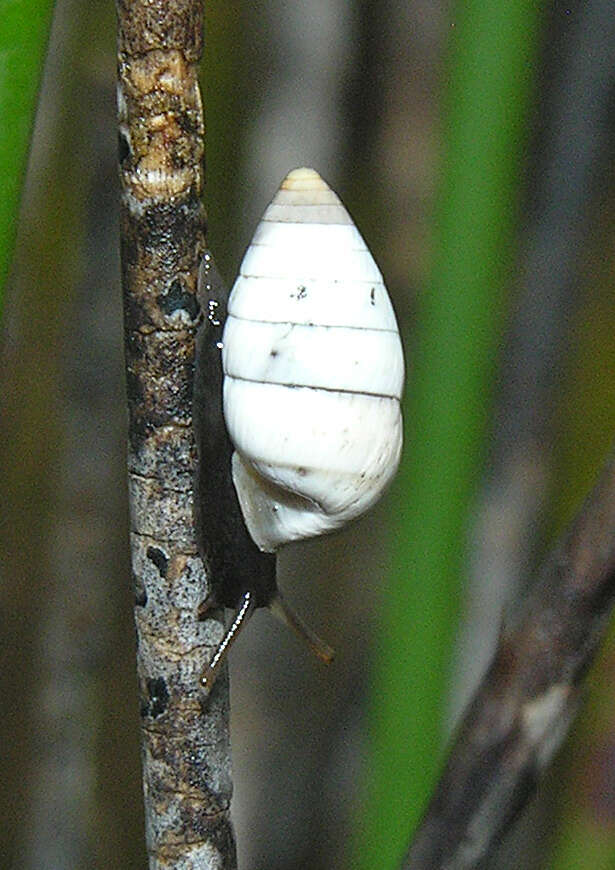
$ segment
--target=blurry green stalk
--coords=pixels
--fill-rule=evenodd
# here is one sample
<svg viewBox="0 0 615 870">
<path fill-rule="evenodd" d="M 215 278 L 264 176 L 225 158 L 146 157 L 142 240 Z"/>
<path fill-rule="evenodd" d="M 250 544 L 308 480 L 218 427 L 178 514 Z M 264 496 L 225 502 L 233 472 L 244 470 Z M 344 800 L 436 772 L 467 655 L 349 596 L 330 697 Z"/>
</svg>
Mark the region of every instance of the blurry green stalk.
<svg viewBox="0 0 615 870">
<path fill-rule="evenodd" d="M 5 0 L 0 6 L 0 176 L 2 187 L 0 199 L 0 317 L 2 313 L 3 290 L 12 255 L 17 221 L 19 200 L 36 106 L 40 77 L 46 50 L 53 8 L 53 0 Z"/>
<path fill-rule="evenodd" d="M 451 650 L 456 631 L 468 517 L 481 475 L 485 438 L 492 408 L 491 395 L 502 331 L 516 225 L 516 209 L 526 141 L 526 120 L 540 20 L 541 3 L 522 0 L 458 0 L 451 23 L 451 44 L 445 76 L 443 148 L 439 193 L 436 203 L 430 280 L 419 302 L 415 334 L 407 344 L 409 372 L 405 418 L 404 460 L 392 498 L 393 558 L 383 601 L 380 633 L 375 642 L 370 719 L 370 750 L 362 815 L 355 838 L 351 867 L 384 870 L 398 866 L 433 786 L 442 760 L 443 721 L 446 705 Z"/>
</svg>

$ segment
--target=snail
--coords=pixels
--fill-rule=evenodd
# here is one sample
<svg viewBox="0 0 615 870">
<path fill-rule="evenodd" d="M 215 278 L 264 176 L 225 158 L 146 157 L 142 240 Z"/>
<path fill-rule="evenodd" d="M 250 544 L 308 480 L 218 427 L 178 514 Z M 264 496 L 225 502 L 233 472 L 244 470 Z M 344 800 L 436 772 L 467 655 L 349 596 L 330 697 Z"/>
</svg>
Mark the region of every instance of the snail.
<svg viewBox="0 0 615 870">
<path fill-rule="evenodd" d="M 343 204 L 314 169 L 301 168 L 290 172 L 265 212 L 246 253 L 227 301 L 208 254 L 201 265 L 199 296 L 207 317 L 198 339 L 194 399 L 194 420 L 198 454 L 195 507 L 198 545 L 219 585 L 200 609 L 203 615 L 211 605 L 233 608 L 236 615 L 200 681 L 210 688 L 231 645 L 255 607 L 267 606 L 300 634 L 324 662 L 334 654 L 289 608 L 277 587 L 275 553 L 286 543 L 334 531 L 365 512 L 377 501 L 397 471 L 402 443 L 401 397 L 404 375 L 403 353 L 395 315 L 379 269 Z"/>
</svg>

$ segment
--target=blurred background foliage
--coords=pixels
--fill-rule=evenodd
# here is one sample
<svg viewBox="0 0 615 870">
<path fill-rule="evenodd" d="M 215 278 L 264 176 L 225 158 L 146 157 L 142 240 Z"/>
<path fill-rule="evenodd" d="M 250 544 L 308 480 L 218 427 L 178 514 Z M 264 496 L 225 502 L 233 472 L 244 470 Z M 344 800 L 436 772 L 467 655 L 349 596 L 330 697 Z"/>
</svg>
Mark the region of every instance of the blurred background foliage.
<svg viewBox="0 0 615 870">
<path fill-rule="evenodd" d="M 0 201 L 0 316 L 2 311 L 2 301 L 4 285 L 12 251 L 17 221 L 16 216 L 22 179 L 24 173 L 43 64 L 45 56 L 53 5 L 52 0 L 34 0 L 30 3 L 9 2 L 4 5 L 0 19 L 0 119 L 0 176 L 3 180 L 3 195 Z"/>
<path fill-rule="evenodd" d="M 490 657 L 503 615 L 590 485 L 610 445 L 615 417 L 615 292 L 611 254 L 615 229 L 612 124 L 615 18 L 607 0 L 541 3 L 519 0 L 443 4 L 437 0 L 313 0 L 207 3 L 203 84 L 207 126 L 206 163 L 210 247 L 230 282 L 256 222 L 287 170 L 311 164 L 338 190 L 383 269 L 404 334 L 408 366 L 405 460 L 399 479 L 382 506 L 342 534 L 285 552 L 280 585 L 339 652 L 333 667 L 321 670 L 267 613 L 258 613 L 231 657 L 235 814 L 241 867 L 273 870 L 396 866 L 440 764 L 444 741 Z M 0 787 L 0 853 L 7 868 L 143 868 L 141 797 L 123 453 L 125 434 L 115 155 L 115 23 L 109 3 L 57 0 L 2 327 L 0 416 L 3 507 L 0 567 L 4 775 Z M 607 869 L 615 862 L 614 639 L 590 676 L 589 703 L 563 754 L 494 867 Z M 17 79 L 3 77 L 0 106 L 17 94 Z M 18 52 L 36 76 L 37 50 Z"/>
</svg>

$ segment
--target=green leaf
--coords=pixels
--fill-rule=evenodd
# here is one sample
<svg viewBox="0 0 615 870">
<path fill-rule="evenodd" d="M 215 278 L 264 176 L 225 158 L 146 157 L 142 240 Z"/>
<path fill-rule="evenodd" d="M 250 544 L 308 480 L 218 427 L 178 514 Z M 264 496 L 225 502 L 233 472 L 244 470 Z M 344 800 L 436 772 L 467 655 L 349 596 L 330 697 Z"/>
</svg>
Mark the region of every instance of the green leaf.
<svg viewBox="0 0 615 870">
<path fill-rule="evenodd" d="M 0 177 L 2 181 L 2 196 L 0 200 L 0 314 L 2 309 L 2 293 L 11 259 L 16 229 L 19 199 L 26 163 L 35 110 L 41 72 L 47 44 L 53 7 L 52 0 L 3 0 L 0 16 Z"/>
<path fill-rule="evenodd" d="M 491 411 L 491 389 L 497 362 L 514 241 L 516 199 L 526 140 L 526 116 L 541 5 L 533 0 L 463 0 L 456 5 L 451 28 L 451 48 L 445 73 L 443 161 L 433 231 L 431 276 L 419 302 L 415 335 L 406 342 L 410 364 L 405 412 L 405 456 L 393 497 L 393 560 L 376 647 L 372 684 L 370 757 L 368 762 L 366 794 L 351 867 L 384 870 L 397 867 L 435 782 L 442 758 L 443 717 L 446 707 L 451 647 L 455 636 L 469 512 L 481 474 L 485 439 Z"/>
</svg>

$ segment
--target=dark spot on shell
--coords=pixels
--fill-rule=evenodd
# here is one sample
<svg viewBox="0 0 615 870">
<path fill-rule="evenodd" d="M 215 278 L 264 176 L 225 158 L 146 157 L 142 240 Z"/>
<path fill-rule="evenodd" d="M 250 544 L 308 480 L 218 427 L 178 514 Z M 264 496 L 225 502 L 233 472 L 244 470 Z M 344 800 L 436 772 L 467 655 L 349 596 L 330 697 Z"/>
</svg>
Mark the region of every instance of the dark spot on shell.
<svg viewBox="0 0 615 870">
<path fill-rule="evenodd" d="M 278 351 L 274 349 L 273 348 L 270 352 L 270 357 L 274 358 L 278 356 Z"/>
<path fill-rule="evenodd" d="M 297 299 L 303 299 L 307 297 L 307 291 L 305 286 L 299 286 L 297 292 Z"/>
<path fill-rule="evenodd" d="M 308 472 L 308 470 L 304 467 L 297 467 L 296 471 L 299 476 L 303 477 L 307 476 Z"/>
<path fill-rule="evenodd" d="M 370 302 L 373 307 L 375 304 L 375 289 L 373 286 L 370 291 Z"/>
<path fill-rule="evenodd" d="M 157 568 L 161 577 L 166 578 L 168 566 L 168 559 L 165 553 L 160 549 L 156 547 L 150 546 L 147 551 L 147 557 Z"/>
</svg>

